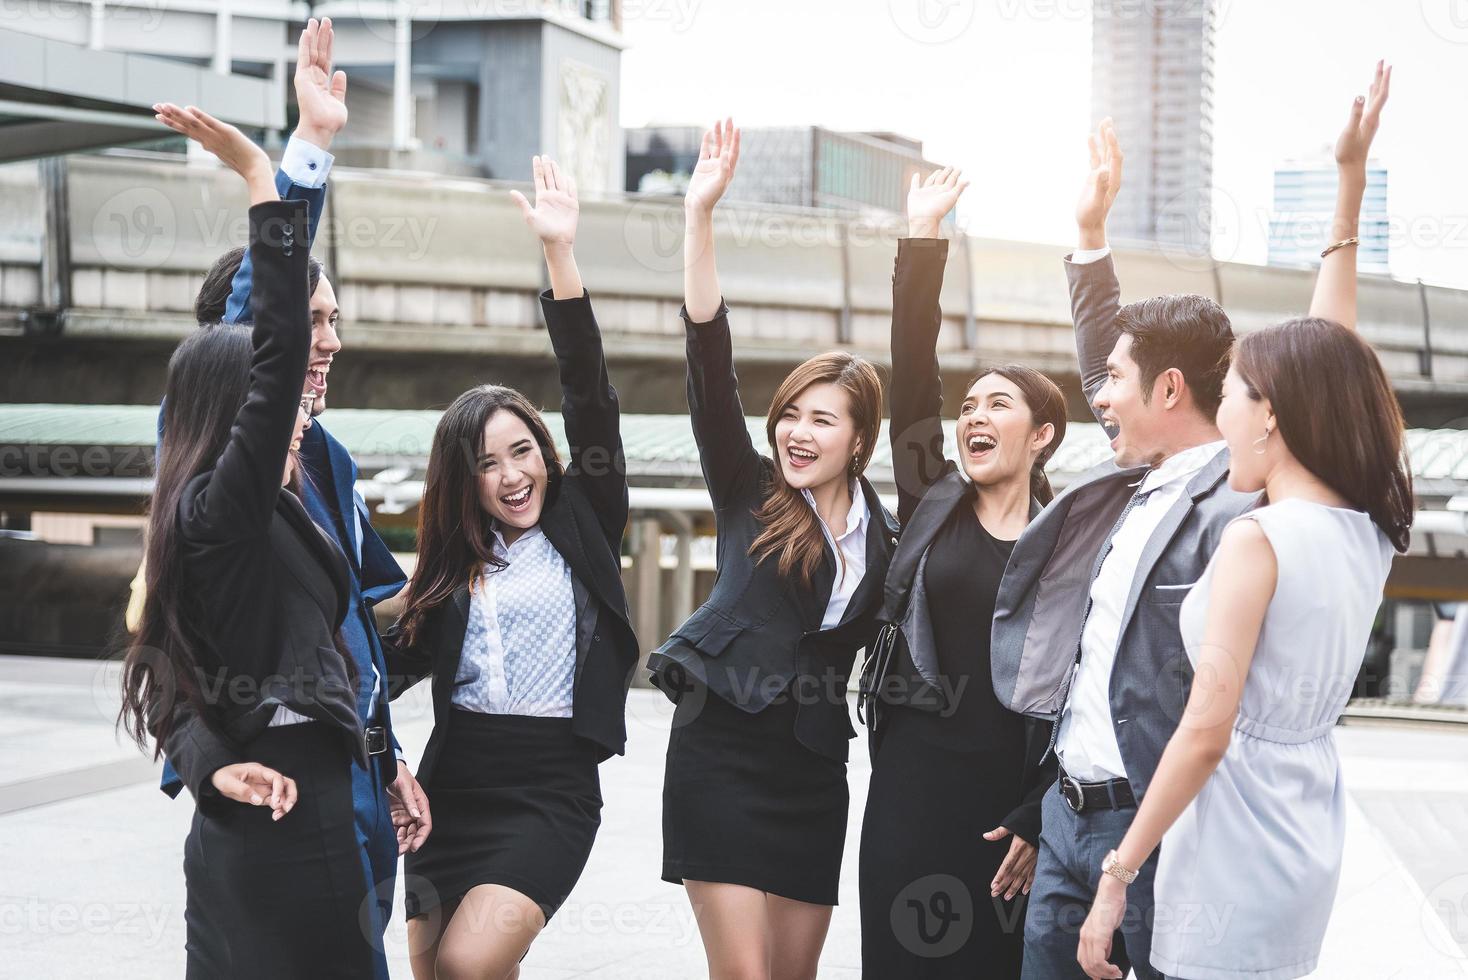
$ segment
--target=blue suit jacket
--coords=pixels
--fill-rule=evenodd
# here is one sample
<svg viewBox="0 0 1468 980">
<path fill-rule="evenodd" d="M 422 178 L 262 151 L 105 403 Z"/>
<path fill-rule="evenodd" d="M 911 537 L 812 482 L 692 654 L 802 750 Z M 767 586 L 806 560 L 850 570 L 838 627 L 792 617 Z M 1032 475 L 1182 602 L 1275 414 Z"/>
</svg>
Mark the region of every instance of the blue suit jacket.
<svg viewBox="0 0 1468 980">
<path fill-rule="evenodd" d="M 352 571 L 347 624 L 343 625 L 342 637 L 357 663 L 359 678 L 359 715 L 365 719 L 375 714 L 378 723 L 387 727 L 395 752 L 400 746 L 392 732 L 388 705 L 387 670 L 371 610 L 373 605 L 396 594 L 405 584 L 405 575 L 382 540 L 373 529 L 364 502 L 354 490 L 358 469 L 346 447 L 329 434 L 319 420 L 314 420 L 302 438 L 301 454 L 310 478 L 303 485 L 303 501 L 315 521 L 341 545 Z M 225 323 L 247 323 L 252 320 L 249 305 L 252 283 L 252 263 L 247 249 L 226 304 Z M 325 201 L 325 187 L 310 188 L 293 183 L 283 171 L 276 171 L 276 187 L 283 199 L 304 200 L 309 205 L 308 236 L 313 242 Z M 183 785 L 170 763 L 165 761 L 161 789 L 175 798 Z M 374 710 L 372 692 L 374 667 L 381 680 Z M 162 412 L 158 422 L 160 440 L 162 435 Z"/>
</svg>

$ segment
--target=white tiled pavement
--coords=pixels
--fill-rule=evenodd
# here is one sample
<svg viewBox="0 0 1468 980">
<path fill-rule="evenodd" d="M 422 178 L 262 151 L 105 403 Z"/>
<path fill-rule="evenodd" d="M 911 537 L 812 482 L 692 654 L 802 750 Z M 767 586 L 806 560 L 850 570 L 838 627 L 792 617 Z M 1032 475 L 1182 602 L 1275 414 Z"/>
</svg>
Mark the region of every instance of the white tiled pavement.
<svg viewBox="0 0 1468 980">
<path fill-rule="evenodd" d="M 186 798 L 172 803 L 156 789 L 157 768 L 114 735 L 116 672 L 89 664 L 0 657 L 0 811 L 0 977 L 171 977 L 183 974 L 181 847 L 192 811 Z M 1318 977 L 1334 980 L 1437 980 L 1468 975 L 1468 731 L 1347 726 L 1337 732 L 1352 796 L 1346 856 L 1336 908 Z M 676 980 L 706 975 L 698 934 L 681 888 L 660 882 L 660 795 L 669 710 L 658 692 L 634 690 L 629 703 L 629 754 L 603 765 L 604 822 L 588 868 L 575 891 L 526 958 L 523 979 Z M 852 812 L 841 898 L 822 960 L 820 977 L 841 980 L 860 977 L 855 859 L 868 772 L 863 742 L 852 745 Z M 432 722 L 424 690 L 395 706 L 399 734 L 413 756 L 426 739 Z M 388 938 L 394 977 L 409 977 L 398 897 L 399 916 Z"/>
</svg>

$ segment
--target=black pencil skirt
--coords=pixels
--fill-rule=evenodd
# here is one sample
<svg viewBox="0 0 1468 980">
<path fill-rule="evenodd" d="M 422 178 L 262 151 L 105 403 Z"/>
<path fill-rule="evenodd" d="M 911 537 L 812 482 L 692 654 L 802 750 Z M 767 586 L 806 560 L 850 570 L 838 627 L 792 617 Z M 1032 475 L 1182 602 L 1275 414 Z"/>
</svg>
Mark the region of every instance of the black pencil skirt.
<svg viewBox="0 0 1468 980">
<path fill-rule="evenodd" d="M 663 800 L 663 880 L 674 883 L 690 880 L 739 884 L 790 899 L 820 905 L 836 906 L 849 803 L 846 764 L 815 753 L 795 739 L 796 701 L 788 695 L 753 715 L 708 692 L 705 697 L 683 697 L 676 708 L 667 752 Z"/>
<path fill-rule="evenodd" d="M 354 824 L 351 777 L 353 762 L 342 732 L 318 721 L 267 729 L 243 748 L 243 759 L 264 764 L 296 780 L 298 803 L 278 822 L 271 819 L 271 809 L 216 798 L 196 813 L 184 849 L 187 978 L 359 978 L 373 975 L 372 925 L 367 900 L 369 893 Z"/>
<path fill-rule="evenodd" d="M 573 734 L 571 718 L 491 714 L 455 708 L 451 711 L 444 745 L 425 791 L 432 811 L 433 830 L 421 849 L 405 856 L 405 907 L 408 918 L 425 915 L 441 905 L 453 905 L 478 884 L 497 884 L 511 888 L 536 901 L 548 921 L 571 892 L 586 865 L 599 827 L 601 806 L 597 746 Z"/>
</svg>

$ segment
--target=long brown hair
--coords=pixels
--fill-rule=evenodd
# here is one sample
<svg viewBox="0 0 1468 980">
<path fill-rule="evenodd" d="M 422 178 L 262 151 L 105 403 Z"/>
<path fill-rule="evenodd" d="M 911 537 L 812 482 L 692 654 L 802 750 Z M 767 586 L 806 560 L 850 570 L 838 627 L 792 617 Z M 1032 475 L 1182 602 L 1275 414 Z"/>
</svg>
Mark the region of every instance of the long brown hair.
<svg viewBox="0 0 1468 980">
<path fill-rule="evenodd" d="M 1042 505 L 1050 503 L 1056 496 L 1044 470 L 1065 438 L 1067 423 L 1066 403 L 1061 389 L 1043 373 L 1023 365 L 1007 364 L 983 369 L 969 381 L 965 390 L 969 390 L 981 379 L 992 374 L 1001 376 L 1015 384 L 1031 413 L 1033 426 L 1037 429 L 1048 423 L 1053 426 L 1054 434 L 1048 445 L 1037 455 L 1030 473 L 1030 487 L 1032 496 Z"/>
<path fill-rule="evenodd" d="M 1374 350 L 1354 331 L 1327 319 L 1306 317 L 1250 332 L 1237 342 L 1233 364 L 1252 399 L 1268 398 L 1275 415 L 1279 434 L 1302 465 L 1375 522 L 1401 553 L 1408 548 L 1413 512 L 1413 492 L 1403 444 L 1405 424 L 1397 398 Z"/>
<path fill-rule="evenodd" d="M 403 612 L 399 621 L 403 645 L 416 643 L 429 613 L 486 563 L 499 568 L 507 564 L 493 553 L 493 519 L 482 509 L 479 493 L 478 462 L 487 421 L 499 411 L 510 411 L 524 422 L 538 446 L 548 471 L 544 507 L 554 501 L 564 469 L 544 418 L 525 396 L 513 388 L 482 384 L 463 393 L 443 412 L 434 434 L 417 525 L 418 560 L 406 589 Z"/>
<path fill-rule="evenodd" d="M 882 414 L 882 383 L 875 367 L 866 359 L 844 352 L 828 352 L 806 360 L 789 374 L 774 393 L 766 420 L 766 435 L 776 462 L 769 477 L 764 500 L 754 515 L 763 527 L 748 551 L 758 564 L 778 552 L 778 573 L 786 578 L 797 572 L 807 583 L 823 559 L 825 540 L 817 514 L 785 480 L 778 456 L 776 429 L 784 410 L 813 384 L 829 383 L 845 391 L 860 445 L 847 470 L 850 476 L 860 476 L 870 461 L 878 437 Z"/>
</svg>

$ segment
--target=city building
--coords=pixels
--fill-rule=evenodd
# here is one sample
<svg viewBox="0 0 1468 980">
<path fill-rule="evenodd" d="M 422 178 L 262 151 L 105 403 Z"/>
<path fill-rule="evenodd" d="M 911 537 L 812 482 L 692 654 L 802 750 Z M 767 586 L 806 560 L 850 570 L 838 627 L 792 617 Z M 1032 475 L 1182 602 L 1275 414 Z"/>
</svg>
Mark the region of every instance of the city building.
<svg viewBox="0 0 1468 980">
<path fill-rule="evenodd" d="M 23 146 L 0 151 L 1 160 L 158 140 L 169 135 L 152 120 L 150 106 L 160 100 L 193 102 L 275 143 L 294 115 L 290 82 L 298 33 L 309 16 L 333 18 L 336 65 L 348 72 L 351 125 L 333 150 L 342 163 L 528 181 L 532 154 L 551 152 L 584 189 L 606 191 L 621 188 L 623 156 L 619 114 L 621 0 L 327 0 L 307 4 L 288 0 L 89 0 L 34 0 L 8 10 L 1 28 L 7 54 L 0 81 L 20 92 Z"/>
<path fill-rule="evenodd" d="M 1216 0 L 1095 0 L 1093 11 L 1092 123 L 1112 116 L 1126 157 L 1126 190 L 1118 196 L 1108 229 L 1114 239 L 1155 242 L 1206 252 L 1211 244 L 1212 138 L 1212 102 Z"/>
<path fill-rule="evenodd" d="M 1268 241 L 1268 263 L 1274 265 L 1314 267 L 1320 265 L 1320 251 L 1330 243 L 1338 177 L 1336 164 L 1328 155 L 1312 161 L 1289 161 L 1276 168 L 1274 175 L 1273 205 Z M 1366 273 L 1389 274 L 1389 254 L 1388 173 L 1387 168 L 1368 160 L 1366 189 L 1362 205 L 1357 256 L 1358 270 Z"/>
<path fill-rule="evenodd" d="M 849 213 L 903 214 L 911 174 L 926 177 L 939 166 L 923 157 L 921 142 L 895 134 L 838 132 L 818 127 L 744 128 L 739 169 L 726 196 L 731 201 L 836 210 Z M 630 192 L 682 194 L 698 158 L 703 129 L 696 127 L 650 127 L 626 131 L 626 190 Z"/>
</svg>

